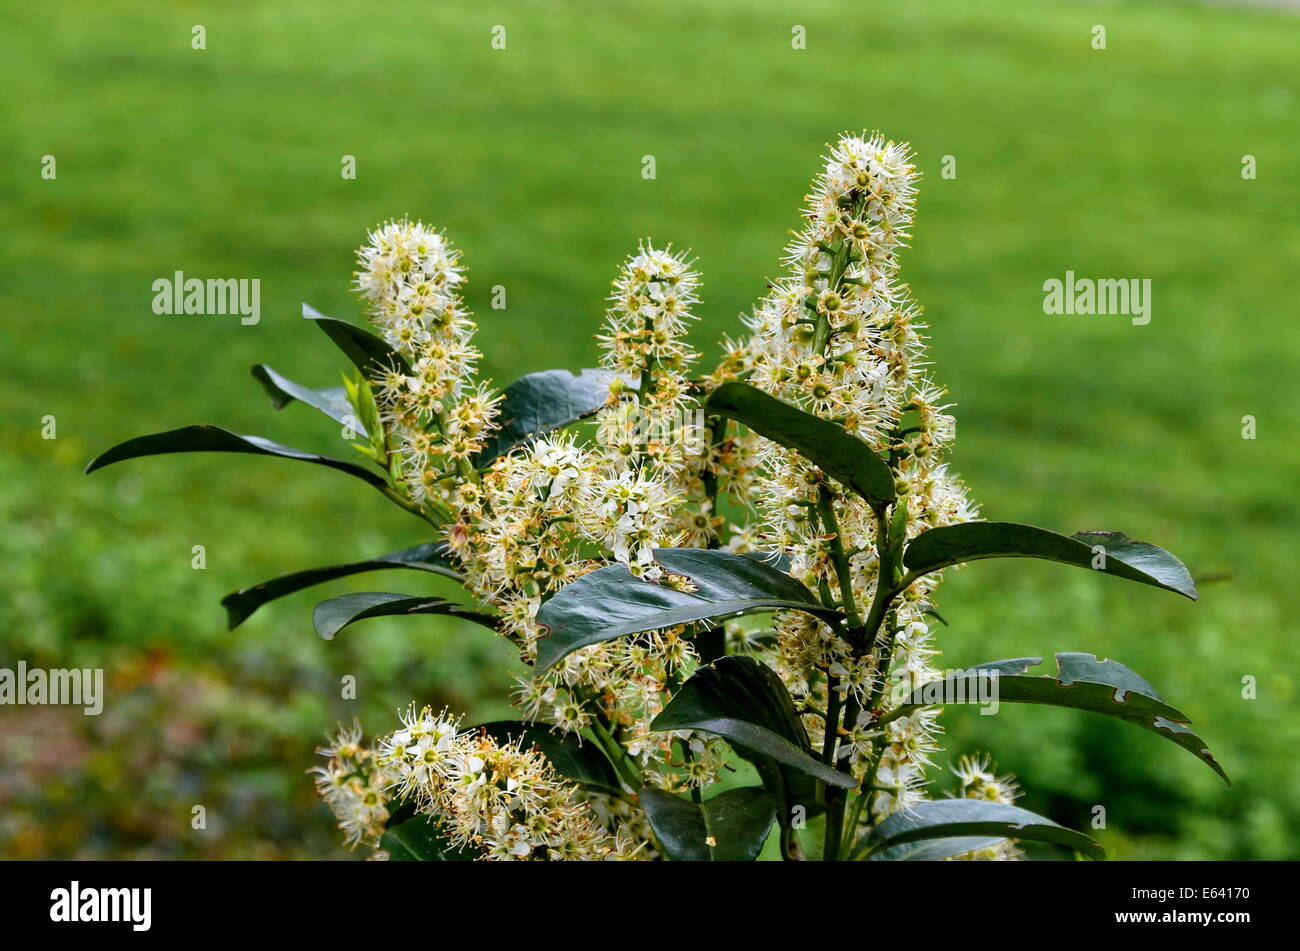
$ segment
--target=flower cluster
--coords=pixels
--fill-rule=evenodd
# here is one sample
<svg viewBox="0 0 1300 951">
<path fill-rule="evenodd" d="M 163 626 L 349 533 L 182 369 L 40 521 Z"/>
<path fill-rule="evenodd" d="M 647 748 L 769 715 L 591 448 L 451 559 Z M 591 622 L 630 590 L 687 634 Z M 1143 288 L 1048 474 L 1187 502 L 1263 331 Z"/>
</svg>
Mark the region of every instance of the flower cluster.
<svg viewBox="0 0 1300 951">
<path fill-rule="evenodd" d="M 663 486 L 645 470 L 614 472 L 599 467 L 591 452 L 570 435 L 550 435 L 498 461 L 479 484 L 461 485 L 460 496 L 474 495 L 474 505 L 465 504 L 448 540 L 460 558 L 471 590 L 499 613 L 501 630 L 514 641 L 524 661 L 533 662 L 540 630 L 535 617 L 544 598 L 600 563 L 581 554 L 581 542 L 600 541 L 607 557 L 620 560 L 647 578 L 658 578 L 661 570 L 649 557 L 653 548 L 668 543 L 663 534 L 672 508 Z M 628 736 L 636 737 L 630 754 L 648 768 L 668 762 L 673 739 L 649 731 L 649 724 L 667 700 L 669 682 L 681 680 L 695 656 L 679 629 L 598 644 L 573 653 L 543 678 L 521 680 L 517 701 L 524 718 L 550 724 L 564 733 L 577 733 L 590 726 L 594 715 L 620 726 Z"/>
<path fill-rule="evenodd" d="M 698 474 L 703 450 L 692 443 L 694 419 L 686 374 L 695 355 L 682 339 L 697 299 L 698 278 L 683 255 L 644 245 L 620 269 L 602 337 L 602 367 L 611 372 L 610 400 L 597 414 L 595 440 L 587 446 L 571 435 L 547 435 L 497 461 L 478 483 L 461 483 L 452 501 L 459 515 L 447 538 L 465 568 L 470 589 L 500 613 L 503 631 L 516 641 L 525 662 L 535 657 L 538 607 L 548 595 L 601 562 L 579 553 L 594 543 L 605 555 L 646 580 L 663 580 L 652 550 L 687 540 L 708 498 Z M 672 785 L 673 738 L 651 733 L 648 725 L 667 700 L 670 682 L 679 682 L 695 657 L 688 641 L 678 629 L 590 647 L 574 653 L 546 677 L 522 682 L 518 692 L 521 712 L 571 734 L 582 730 L 598 715 L 616 724 L 631 738 L 632 754 L 658 781 Z M 704 779 L 708 755 L 691 758 L 691 774 Z"/>
<path fill-rule="evenodd" d="M 354 846 L 359 843 L 374 847 L 378 845 L 388 819 L 390 777 L 371 749 L 362 744 L 362 728 L 355 722 L 351 727 L 342 728 L 326 747 L 319 748 L 317 752 L 328 759 L 327 764 L 312 768 L 318 792 L 334 813 L 347 845 Z"/>
<path fill-rule="evenodd" d="M 593 480 L 586 495 L 591 505 L 588 522 L 590 532 L 604 544 L 616 560 L 626 565 L 634 575 L 652 580 L 659 578 L 661 571 L 652 558 L 654 548 L 672 546 L 674 541 L 669 526 L 676 497 L 670 494 L 671 489 L 653 475 L 644 471 L 625 470 L 617 474 L 602 474 Z"/>
<path fill-rule="evenodd" d="M 972 519 L 976 510 L 943 459 L 956 434 L 945 390 L 930 379 L 918 309 L 898 277 L 898 251 L 907 244 L 914 206 L 916 173 L 906 148 L 875 136 L 845 136 L 832 148 L 807 200 L 806 222 L 786 249 L 787 272 L 754 308 L 743 340 L 726 342 L 714 372 L 692 377 L 697 355 L 685 340 L 699 297 L 699 277 L 683 254 L 643 243 L 619 270 L 598 340 L 611 387 L 588 443 L 571 434 L 545 433 L 489 463 L 478 456 L 496 425 L 497 407 L 484 384 L 474 382 L 474 328 L 457 291 L 463 280 L 458 254 L 441 234 L 403 220 L 382 226 L 359 253 L 358 287 L 399 362 L 371 384 L 398 479 L 419 511 L 438 527 L 471 592 L 491 609 L 527 664 L 536 658 L 539 608 L 561 587 L 605 563 L 618 562 L 643 581 L 674 588 L 689 585 L 654 561 L 654 549 L 678 545 L 745 551 L 777 549 L 789 559 L 791 574 L 848 618 L 842 629 L 795 610 L 776 612 L 773 636 L 752 637 L 743 622 L 725 624 L 726 646 L 771 663 L 795 699 L 810 736 L 825 736 L 827 760 L 860 781 L 859 815 L 869 823 L 923 800 L 939 731 L 935 709 L 900 710 L 904 689 L 938 677 L 928 615 L 939 574 L 929 574 L 901 590 L 885 542 Z M 353 728 L 328 747 L 316 781 L 351 842 L 377 843 L 393 800 L 435 817 L 450 841 L 494 858 L 654 857 L 653 838 L 633 796 L 592 794 L 560 779 L 536 749 L 498 742 L 450 717 L 411 707 L 398 730 L 366 749 Z M 608 640 L 571 652 L 540 677 L 519 678 L 515 699 L 524 719 L 597 745 L 614 761 L 628 791 L 643 783 L 674 791 L 710 786 L 727 764 L 723 742 L 697 733 L 654 732 L 650 724 L 699 663 L 698 630 L 686 625 Z M 889 462 L 897 502 L 875 507 L 792 450 L 704 416 L 699 401 L 729 381 L 745 381 L 802 410 L 840 424 Z M 961 795 L 1011 803 L 1018 791 L 981 759 L 959 764 Z M 728 496 L 745 524 L 726 526 L 717 502 Z M 1015 857 L 1015 846 L 1003 843 L 974 857 Z M 863 619 L 880 602 L 874 627 Z"/>
<path fill-rule="evenodd" d="M 495 401 L 486 382 L 474 382 L 475 364 L 481 355 L 471 342 L 475 328 L 457 289 L 464 280 L 459 253 L 442 234 L 405 219 L 384 224 L 369 235 L 368 243 L 359 250 L 356 286 L 369 306 L 370 319 L 401 358 L 400 364 L 388 368 L 375 390 L 375 397 L 393 446 L 396 473 L 415 502 L 441 509 L 449 496 L 449 476 L 465 473 L 495 427 Z"/>
<path fill-rule="evenodd" d="M 480 731 L 460 729 L 459 720 L 413 705 L 401 716 L 402 727 L 379 740 L 373 749 L 361 746 L 359 729 L 346 730 L 332 746 L 320 751 L 331 758 L 327 766 L 318 768 L 318 783 L 351 840 L 375 845 L 387 814 L 383 806 L 385 791 L 414 805 L 417 813 L 432 816 L 451 848 L 476 850 L 486 858 L 500 860 L 579 860 L 636 858 L 632 837 L 610 832 L 573 786 L 559 779 L 540 751 L 514 743 L 501 743 Z M 369 780 L 361 781 L 343 772 L 365 763 Z M 360 797 L 350 786 L 364 782 Z M 376 805 L 364 801 L 373 794 Z"/>
<path fill-rule="evenodd" d="M 576 522 L 590 481 L 591 464 L 588 452 L 567 434 L 538 439 L 532 446 L 501 458 L 478 483 L 464 482 L 457 490 L 458 521 L 452 525 L 447 540 L 465 568 L 468 586 L 481 600 L 497 609 L 502 619 L 503 631 L 515 640 L 525 660 L 531 661 L 539 632 L 534 618 L 543 598 L 595 564 L 575 555 Z"/>
<path fill-rule="evenodd" d="M 697 652 L 681 626 L 593 645 L 571 653 L 541 680 L 521 680 L 516 694 L 525 717 L 547 717 L 566 733 L 590 725 L 595 719 L 612 724 L 619 734 L 623 753 L 635 763 L 643 781 L 667 789 L 704 786 L 714 781 L 721 765 L 721 743 L 715 738 L 651 730 L 651 723 L 686 676 L 698 663 Z M 674 584 L 672 575 L 660 583 Z"/>
<path fill-rule="evenodd" d="M 598 442 L 601 462 L 616 471 L 650 465 L 668 474 L 681 471 L 690 456 L 699 454 L 700 434 L 691 430 L 688 372 L 698 355 L 683 339 L 693 315 L 691 309 L 698 301 L 699 278 L 683 255 L 643 244 L 624 264 L 614 282 L 603 334 L 598 336 L 602 351 L 601 365 L 617 374 L 616 400 L 598 415 Z"/>
<path fill-rule="evenodd" d="M 754 385 L 809 412 L 839 423 L 891 461 L 909 538 L 929 528 L 968 520 L 975 515 L 961 484 L 947 469 L 942 458 L 956 431 L 941 389 L 928 378 L 918 310 L 897 278 L 899 250 L 907 243 L 914 208 L 916 173 L 905 147 L 875 137 L 845 136 L 832 149 L 807 201 L 806 223 L 786 249 L 787 276 L 775 283 L 747 321 L 752 336 L 729 359 Z M 874 727 L 869 710 L 897 677 L 920 683 L 933 676 L 933 648 L 925 613 L 937 576 L 932 575 L 911 587 L 886 620 L 879 643 L 854 645 L 808 615 L 789 613 L 778 618 L 778 668 L 794 694 L 806 699 L 808 725 L 820 736 L 829 695 L 834 692 L 851 714 L 837 756 L 870 787 L 873 813 L 883 816 L 921 799 L 938 727 L 930 710 Z M 848 563 L 850 582 L 844 604 L 851 616 L 872 604 L 879 583 L 879 551 L 884 527 L 880 515 L 864 500 L 835 483 L 797 453 L 766 441 L 759 449 L 760 472 L 751 492 L 763 516 L 760 538 L 790 554 L 794 574 L 815 590 L 838 590 L 836 558 Z M 892 669 L 881 669 L 882 656 L 893 656 Z"/>
<path fill-rule="evenodd" d="M 967 755 L 961 757 L 953 768 L 959 782 L 958 797 L 1012 805 L 1020 795 L 1020 789 L 1012 777 L 1008 775 L 998 776 L 987 756 L 975 756 Z M 1019 860 L 1025 856 L 1013 840 L 1001 840 L 993 845 L 954 856 L 957 860 Z"/>
</svg>

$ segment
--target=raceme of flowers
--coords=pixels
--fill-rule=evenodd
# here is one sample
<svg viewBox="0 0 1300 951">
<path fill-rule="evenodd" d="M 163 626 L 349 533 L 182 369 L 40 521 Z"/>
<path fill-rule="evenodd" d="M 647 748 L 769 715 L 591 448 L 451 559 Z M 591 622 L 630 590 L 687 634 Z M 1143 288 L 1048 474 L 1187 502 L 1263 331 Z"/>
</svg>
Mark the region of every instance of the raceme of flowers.
<svg viewBox="0 0 1300 951">
<path fill-rule="evenodd" d="M 695 371 L 699 354 L 687 343 L 701 282 L 685 254 L 643 243 L 617 272 L 598 343 L 611 394 L 583 438 L 573 432 L 547 434 L 481 468 L 474 461 L 498 426 L 496 401 L 476 374 L 475 326 L 459 292 L 466 278 L 459 253 L 442 233 L 404 219 L 380 226 L 358 253 L 357 285 L 374 324 L 407 365 L 389 367 L 372 389 L 405 502 L 429 519 L 463 567 L 467 587 L 493 614 L 526 663 L 536 656 L 538 607 L 565 584 L 613 560 L 647 582 L 677 585 L 652 558 L 655 548 L 676 546 L 779 551 L 790 557 L 791 574 L 814 591 L 836 588 L 835 550 L 846 556 L 851 576 L 843 607 L 852 619 L 877 595 L 879 515 L 797 453 L 734 427 L 704 422 L 699 402 L 722 382 L 742 380 L 815 415 L 838 422 L 890 461 L 907 535 L 972 519 L 977 511 L 943 460 L 956 432 L 945 389 L 930 377 L 918 309 L 898 277 L 898 253 L 908 242 L 916 198 L 916 174 L 906 146 L 852 134 L 834 144 L 806 202 L 804 225 L 785 250 L 785 269 L 747 319 L 742 337 L 723 340 L 721 362 L 708 374 Z M 344 729 L 326 749 L 316 782 L 350 844 L 376 846 L 392 811 L 402 801 L 435 818 L 451 843 L 495 859 L 654 858 L 653 838 L 634 796 L 595 796 L 561 779 L 534 748 L 497 742 L 449 717 L 411 706 L 396 730 L 367 747 L 357 728 Z M 810 736 L 822 736 L 828 709 L 849 711 L 833 759 L 859 779 L 876 820 L 924 799 L 940 732 L 933 707 L 874 726 L 867 711 L 937 676 L 929 615 L 938 573 L 911 584 L 880 629 L 878 643 L 852 644 L 811 614 L 777 612 L 773 640 L 742 621 L 727 624 L 728 646 L 772 664 L 800 706 Z M 642 781 L 674 791 L 706 787 L 730 766 L 725 744 L 708 734 L 651 732 L 650 723 L 701 660 L 686 627 L 606 641 L 575 651 L 541 677 L 520 679 L 514 693 L 522 718 L 618 746 Z M 957 769 L 960 796 L 1011 803 L 1018 791 L 983 760 L 963 759 Z M 1015 858 L 1015 845 L 1005 843 L 965 857 Z M 830 511 L 839 519 L 834 533 L 819 514 Z"/>
<path fill-rule="evenodd" d="M 915 204 L 915 172 L 904 146 L 849 136 L 835 145 L 806 202 L 806 224 L 786 248 L 787 273 L 758 305 L 747 323 L 752 333 L 739 360 L 754 385 L 809 412 L 838 422 L 892 462 L 900 504 L 906 506 L 908 538 L 934 527 L 970 520 L 976 511 L 942 460 L 956 433 L 943 388 L 929 379 L 918 309 L 897 277 L 897 252 L 907 242 Z M 876 794 L 870 808 L 882 816 L 921 800 L 938 729 L 932 707 L 890 722 L 882 755 L 867 757 L 874 736 L 867 723 L 872 698 L 905 695 L 897 681 L 916 686 L 936 676 L 933 645 L 925 613 L 939 576 L 931 575 L 913 585 L 880 633 L 892 642 L 895 670 L 877 669 L 878 644 L 851 645 L 811 616 L 791 611 L 778 618 L 778 670 L 794 695 L 805 697 L 810 710 L 825 710 L 832 691 L 857 714 L 837 754 Z M 763 517 L 762 541 L 791 555 L 793 574 L 813 589 L 836 583 L 831 539 L 816 511 L 823 501 L 837 514 L 837 542 L 850 554 L 852 610 L 872 604 L 878 583 L 876 550 L 881 524 L 866 501 L 827 480 L 799 453 L 763 440 L 759 452 L 761 477 L 753 493 Z M 824 725 L 816 712 L 807 715 L 812 735 L 820 735 Z"/>
<path fill-rule="evenodd" d="M 481 849 L 487 858 L 511 860 L 538 858 L 585 860 L 633 857 L 636 848 L 625 834 L 607 829 L 538 751 L 513 743 L 503 745 L 475 730 L 462 730 L 457 720 L 412 706 L 402 717 L 402 727 L 381 740 L 376 749 L 362 746 L 360 727 L 344 728 L 322 752 L 329 762 L 314 769 L 318 791 L 337 814 L 348 842 L 377 845 L 395 800 L 410 800 L 418 810 L 438 816 L 440 829 L 453 849 Z"/>
</svg>

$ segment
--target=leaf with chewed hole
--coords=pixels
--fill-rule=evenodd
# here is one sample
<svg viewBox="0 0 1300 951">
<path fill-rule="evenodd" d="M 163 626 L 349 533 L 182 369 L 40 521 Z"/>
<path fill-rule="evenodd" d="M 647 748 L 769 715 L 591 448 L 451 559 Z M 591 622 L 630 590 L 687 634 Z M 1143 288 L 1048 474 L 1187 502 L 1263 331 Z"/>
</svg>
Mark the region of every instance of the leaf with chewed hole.
<svg viewBox="0 0 1300 951">
<path fill-rule="evenodd" d="M 1075 652 L 1056 653 L 1057 675 L 1027 676 L 1026 670 L 1043 662 L 1041 658 L 1019 658 L 976 665 L 919 687 L 906 697 L 897 713 L 904 714 L 921 706 L 941 705 L 952 698 L 991 698 L 999 702 L 1042 704 L 1093 712 L 1128 722 L 1170 740 L 1197 756 L 1230 785 L 1230 780 L 1201 737 L 1192 731 L 1188 716 L 1164 702 L 1153 686 L 1140 675 L 1114 660 L 1098 660 L 1094 654 Z"/>
</svg>

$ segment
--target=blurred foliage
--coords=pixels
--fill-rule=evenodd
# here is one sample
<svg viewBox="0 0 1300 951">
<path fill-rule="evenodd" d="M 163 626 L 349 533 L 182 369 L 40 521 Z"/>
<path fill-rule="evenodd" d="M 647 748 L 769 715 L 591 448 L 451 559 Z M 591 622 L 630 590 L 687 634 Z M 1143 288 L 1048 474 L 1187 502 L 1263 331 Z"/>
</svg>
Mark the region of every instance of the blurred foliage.
<svg viewBox="0 0 1300 951">
<path fill-rule="evenodd" d="M 385 552 L 426 539 L 419 523 L 343 477 L 271 460 L 210 457 L 145 460 L 83 478 L 90 455 L 127 436 L 205 420 L 319 451 L 341 452 L 335 427 L 300 406 L 275 414 L 246 370 L 259 361 L 314 386 L 337 382 L 341 361 L 297 315 L 303 299 L 340 318 L 359 319 L 348 285 L 352 250 L 377 220 L 406 213 L 447 226 L 466 254 L 487 372 L 502 382 L 533 369 L 590 364 L 607 280 L 640 236 L 693 247 L 706 278 L 700 345 L 707 348 L 763 290 L 822 143 L 846 128 L 879 128 L 912 142 L 927 177 L 905 273 L 932 324 L 937 372 L 959 403 L 958 463 L 987 514 L 1064 530 L 1115 528 L 1169 547 L 1201 575 L 1225 575 L 1195 605 L 1044 564 L 982 563 L 955 573 L 940 598 L 949 663 L 1085 648 L 1142 670 L 1193 719 L 1237 783 L 1230 791 L 1187 755 L 1125 726 L 1048 709 L 946 715 L 953 754 L 983 747 L 1024 780 L 1027 807 L 1083 829 L 1103 804 L 1106 845 L 1121 858 L 1296 858 L 1300 852 L 1300 726 L 1290 636 L 1300 605 L 1293 579 L 1300 345 L 1292 276 L 1300 270 L 1297 19 L 1288 12 L 1177 3 L 843 2 L 775 3 L 535 2 L 52 2 L 0 11 L 4 260 L 0 260 L 0 666 L 104 666 L 110 696 L 100 718 L 55 708 L 0 708 L 0 854 L 8 856 L 343 856 L 304 773 L 319 735 L 355 715 L 377 730 L 412 697 L 487 719 L 504 715 L 510 653 L 483 631 L 433 618 L 367 622 L 326 645 L 311 634 L 309 592 L 266 607 L 233 634 L 223 631 L 222 594 L 285 571 Z M 1044 316 L 1041 283 L 1069 268 L 1082 276 L 1152 278 L 1153 322 Z M 263 321 L 152 315 L 152 281 L 180 269 L 190 276 L 260 278 Z M 321 595 L 375 586 L 450 595 L 442 581 L 390 573 L 336 583 Z M 359 701 L 341 700 L 340 677 L 358 677 Z M 508 310 L 489 309 L 492 285 L 508 287 Z M 808 50 L 790 49 L 792 23 L 807 27 Z M 1259 180 L 1241 180 L 1242 155 L 1257 156 Z M 489 48 L 492 25 L 507 25 L 508 49 Z M 1108 26 L 1108 50 L 1090 48 L 1094 23 Z M 207 27 L 207 50 L 190 49 L 192 24 Z M 190 829 L 192 805 L 206 805 L 208 829 Z M 358 179 L 340 178 L 342 156 L 356 155 Z M 640 179 L 644 154 L 657 157 L 657 180 Z M 1239 436 L 1245 414 L 1258 417 L 1258 439 Z M 1242 700 L 1242 677 L 1258 678 L 1258 700 Z M 193 545 L 206 545 L 207 570 L 191 569 Z M 57 157 L 58 179 L 39 177 L 45 154 Z M 943 155 L 957 157 L 957 179 L 939 176 Z M 55 416 L 58 439 L 40 438 L 44 416 Z"/>
</svg>

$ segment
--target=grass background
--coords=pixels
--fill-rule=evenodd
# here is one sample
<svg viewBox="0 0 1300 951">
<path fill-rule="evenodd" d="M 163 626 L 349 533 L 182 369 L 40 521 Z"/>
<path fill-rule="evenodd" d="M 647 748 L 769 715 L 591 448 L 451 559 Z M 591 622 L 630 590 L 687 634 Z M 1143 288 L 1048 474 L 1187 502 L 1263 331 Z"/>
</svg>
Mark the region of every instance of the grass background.
<svg viewBox="0 0 1300 951">
<path fill-rule="evenodd" d="M 1294 282 L 1300 271 L 1297 18 L 1289 12 L 1173 3 L 639 2 L 146 2 L 52 0 L 0 12 L 0 225 L 6 240 L 0 275 L 0 665 L 106 666 L 109 702 L 100 719 L 57 708 L 0 708 L 0 855 L 200 857 L 344 856 L 303 772 L 322 731 L 357 714 L 378 729 L 413 696 L 487 718 L 501 714 L 510 654 L 480 631 L 428 618 L 372 623 L 329 645 L 310 633 L 311 592 L 271 605 L 230 634 L 217 603 L 225 592 L 285 571 L 392 550 L 424 539 L 419 523 L 338 474 L 264 460 L 204 456 L 149 460 L 82 477 L 90 456 L 131 435 L 202 421 L 337 453 L 334 426 L 299 406 L 274 413 L 247 372 L 258 361 L 315 386 L 337 381 L 339 356 L 297 316 L 304 299 L 333 316 L 360 319 L 348 287 L 352 250 L 381 218 L 408 214 L 445 226 L 465 252 L 488 374 L 503 382 L 537 368 L 590 365 L 607 280 L 640 236 L 693 248 L 706 278 L 698 342 L 706 351 L 764 289 L 824 142 L 846 129 L 878 128 L 913 145 L 926 178 L 905 275 L 928 314 L 937 373 L 960 403 L 957 463 L 988 516 L 1065 529 L 1120 529 L 1171 548 L 1207 583 L 1199 604 L 1043 563 L 984 562 L 954 575 L 940 597 L 949 664 L 1081 648 L 1139 669 L 1194 720 L 1236 782 L 1231 790 L 1171 743 L 1102 719 L 1030 707 L 987 718 L 956 710 L 945 716 L 952 752 L 987 749 L 1026 786 L 1025 805 L 1082 828 L 1105 806 L 1104 843 L 1120 858 L 1300 858 L 1294 556 L 1300 342 Z M 1152 322 L 1044 316 L 1041 283 L 1072 268 L 1079 276 L 1151 278 Z M 152 281 L 180 269 L 190 276 L 260 278 L 262 321 L 152 315 Z M 381 574 L 330 591 L 402 585 L 411 579 Z M 339 698 L 339 677 L 358 677 L 358 702 Z M 507 310 L 488 308 L 492 285 L 508 288 Z M 490 49 L 493 25 L 507 27 L 507 50 Z M 190 49 L 192 25 L 206 27 L 207 50 Z M 356 156 L 357 180 L 341 179 L 341 156 Z M 57 157 L 57 180 L 40 178 L 43 155 Z M 807 28 L 807 50 L 790 48 L 793 25 Z M 1107 49 L 1091 48 L 1093 25 L 1107 28 Z M 656 156 L 657 179 L 640 178 L 645 154 Z M 45 415 L 57 419 L 57 440 L 40 438 Z M 1258 179 L 1241 178 L 1245 154 L 1257 159 Z M 1244 415 L 1257 418 L 1257 439 L 1241 438 Z M 207 570 L 191 569 L 196 544 L 206 546 Z M 939 175 L 943 155 L 956 157 L 956 179 Z M 192 829 L 193 806 L 206 807 L 207 829 Z M 1242 677 L 1255 678 L 1257 698 L 1242 699 Z"/>
</svg>

